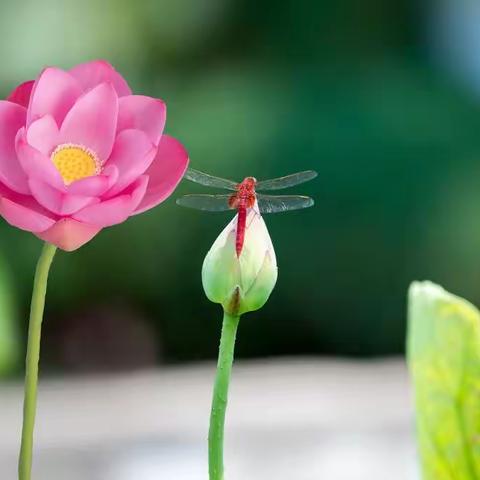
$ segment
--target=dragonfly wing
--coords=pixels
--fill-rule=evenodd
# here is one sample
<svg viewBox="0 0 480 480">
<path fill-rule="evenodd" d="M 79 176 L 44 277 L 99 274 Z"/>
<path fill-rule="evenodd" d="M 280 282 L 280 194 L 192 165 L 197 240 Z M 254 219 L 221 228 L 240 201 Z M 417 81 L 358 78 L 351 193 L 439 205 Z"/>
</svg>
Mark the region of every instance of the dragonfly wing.
<svg viewBox="0 0 480 480">
<path fill-rule="evenodd" d="M 176 200 L 176 203 L 181 206 L 199 210 L 216 212 L 225 211 L 232 209 L 229 204 L 230 194 L 215 195 L 203 194 L 189 194 L 181 197 Z"/>
<path fill-rule="evenodd" d="M 184 178 L 196 183 L 206 186 L 216 188 L 232 190 L 236 190 L 238 184 L 233 181 L 213 176 L 191 168 L 188 168 Z"/>
<path fill-rule="evenodd" d="M 296 195 L 284 195 L 274 196 L 257 194 L 257 200 L 260 212 L 263 213 L 275 213 L 288 211 L 301 209 L 310 207 L 314 205 L 314 201 L 311 197 Z"/>
<path fill-rule="evenodd" d="M 299 172 L 290 175 L 273 179 L 261 181 L 257 182 L 256 187 L 257 190 L 275 190 L 287 188 L 306 182 L 315 178 L 319 174 L 312 170 L 307 171 Z"/>
</svg>

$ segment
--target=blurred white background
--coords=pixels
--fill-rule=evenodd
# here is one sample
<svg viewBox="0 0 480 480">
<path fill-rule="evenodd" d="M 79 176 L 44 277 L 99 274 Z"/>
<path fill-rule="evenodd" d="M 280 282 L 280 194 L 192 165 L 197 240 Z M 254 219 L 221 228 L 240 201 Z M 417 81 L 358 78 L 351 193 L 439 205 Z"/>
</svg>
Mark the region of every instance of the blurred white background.
<svg viewBox="0 0 480 480">
<path fill-rule="evenodd" d="M 413 416 L 406 372 L 402 361 L 362 362 L 286 359 L 269 362 L 238 362 L 234 368 L 226 430 L 226 479 L 234 480 L 417 480 L 413 429 Z M 206 364 L 104 377 L 100 376 L 67 380 L 48 379 L 41 382 L 37 427 L 34 479 L 39 480 L 207 480 L 207 436 L 210 398 L 214 372 L 213 364 Z M 0 460 L 2 479 L 15 479 L 17 447 L 21 422 L 21 384 L 2 384 L 0 391 Z"/>
</svg>

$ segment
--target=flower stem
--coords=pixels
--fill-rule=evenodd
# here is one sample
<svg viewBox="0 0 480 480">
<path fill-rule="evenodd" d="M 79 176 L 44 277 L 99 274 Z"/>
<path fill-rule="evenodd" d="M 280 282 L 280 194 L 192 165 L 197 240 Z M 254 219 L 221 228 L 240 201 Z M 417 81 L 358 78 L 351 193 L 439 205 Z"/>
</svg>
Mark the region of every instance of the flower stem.
<svg viewBox="0 0 480 480">
<path fill-rule="evenodd" d="M 214 387 L 210 420 L 209 439 L 209 476 L 210 480 L 224 480 L 223 449 L 225 415 L 226 411 L 230 378 L 234 355 L 235 338 L 240 317 L 230 315 L 224 312 L 224 315 L 217 368 Z"/>
<path fill-rule="evenodd" d="M 32 462 L 33 438 L 37 398 L 38 368 L 40 350 L 41 330 L 47 285 L 48 273 L 56 251 L 56 247 L 51 244 L 45 243 L 38 261 L 35 274 L 31 304 L 28 337 L 26 360 L 25 386 L 23 420 L 23 425 L 20 454 L 19 459 L 18 476 L 19 480 L 30 480 L 31 476 Z"/>
</svg>

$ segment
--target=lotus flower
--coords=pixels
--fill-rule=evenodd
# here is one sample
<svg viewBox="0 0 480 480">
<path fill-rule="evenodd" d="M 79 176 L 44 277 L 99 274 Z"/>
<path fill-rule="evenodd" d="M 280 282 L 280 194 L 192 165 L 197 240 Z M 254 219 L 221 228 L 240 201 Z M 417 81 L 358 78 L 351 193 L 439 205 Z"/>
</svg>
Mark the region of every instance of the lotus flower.
<svg viewBox="0 0 480 480">
<path fill-rule="evenodd" d="M 240 315 L 244 313 L 260 309 L 267 301 L 276 283 L 278 273 L 275 252 L 265 223 L 259 212 L 257 203 L 253 208 L 249 209 L 246 221 L 245 241 L 239 257 L 236 252 L 236 231 L 238 219 L 238 215 L 228 224 L 215 241 L 205 258 L 202 269 L 202 280 L 204 289 L 207 296 L 212 302 L 221 304 L 226 312 L 233 315 Z"/>
<path fill-rule="evenodd" d="M 129 216 L 141 213 L 159 204 L 171 194 L 181 179 L 188 165 L 188 153 L 176 139 L 163 134 L 166 116 L 166 105 L 160 100 L 145 96 L 133 95 L 126 81 L 107 62 L 96 61 L 79 65 L 68 71 L 52 67 L 46 68 L 35 81 L 26 82 L 17 87 L 5 101 L 0 101 L 0 214 L 9 223 L 67 251 L 75 250 L 90 240 L 103 228 L 124 222 Z"/>
</svg>

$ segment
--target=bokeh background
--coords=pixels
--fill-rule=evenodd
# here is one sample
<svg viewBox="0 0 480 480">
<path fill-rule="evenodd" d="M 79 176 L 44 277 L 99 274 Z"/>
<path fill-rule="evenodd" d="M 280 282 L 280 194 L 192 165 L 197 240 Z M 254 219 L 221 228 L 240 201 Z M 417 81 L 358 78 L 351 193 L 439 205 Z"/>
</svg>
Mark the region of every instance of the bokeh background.
<svg viewBox="0 0 480 480">
<path fill-rule="evenodd" d="M 411 280 L 428 278 L 469 299 L 480 303 L 480 190 L 480 4 L 473 0 L 344 0 L 333 2 L 314 0 L 142 0 L 26 1 L 0 0 L 0 92 L 3 97 L 20 82 L 35 77 L 44 65 L 69 66 L 97 58 L 107 58 L 128 80 L 134 91 L 164 99 L 168 106 L 167 132 L 179 138 L 189 149 L 192 167 L 237 180 L 251 174 L 261 179 L 307 169 L 318 170 L 318 179 L 295 190 L 314 197 L 317 205 L 309 210 L 266 217 L 279 262 L 279 282 L 265 308 L 242 319 L 237 350 L 239 358 L 305 355 L 367 357 L 402 354 L 404 346 L 406 289 Z M 50 278 L 42 357 L 44 371 L 72 372 L 126 370 L 138 367 L 213 359 L 217 350 L 221 311 L 204 297 L 200 279 L 201 263 L 211 244 L 230 218 L 229 214 L 205 214 L 176 207 L 176 196 L 202 190 L 184 180 L 172 197 L 156 209 L 107 230 L 77 252 L 58 254 Z M 0 361 L 4 375 L 20 375 L 33 269 L 41 246 L 35 237 L 0 223 Z"/>
<path fill-rule="evenodd" d="M 313 209 L 266 217 L 279 261 L 279 283 L 265 309 L 244 317 L 238 349 L 239 357 L 303 354 L 366 356 L 402 353 L 404 341 L 406 288 L 412 279 L 430 278 L 473 300 L 480 300 L 478 193 L 480 166 L 480 73 L 478 20 L 480 7 L 471 0 L 404 1 L 324 2 L 309 0 L 211 0 L 74 2 L 2 0 L 0 20 L 0 91 L 3 96 L 23 80 L 35 77 L 44 65 L 69 66 L 96 58 L 107 58 L 128 80 L 135 91 L 164 99 L 168 106 L 167 131 L 188 146 L 192 167 L 237 180 L 249 174 L 263 179 L 313 167 L 319 174 L 318 180 L 297 188 L 298 193 L 313 195 L 317 203 Z M 44 353 L 45 364 L 53 368 L 75 369 L 128 367 L 146 363 L 175 362 L 214 358 L 218 341 L 220 310 L 205 299 L 200 282 L 200 270 L 205 253 L 229 218 L 229 214 L 205 214 L 176 207 L 175 196 L 201 190 L 185 181 L 172 197 L 157 209 L 104 232 L 78 252 L 58 255 L 50 282 Z M 5 314 L 1 315 L 2 342 L 25 331 L 32 276 L 40 241 L 1 222 L 0 228 L 2 279 Z M 0 349 L 4 356 L 22 349 L 23 342 Z"/>
</svg>

